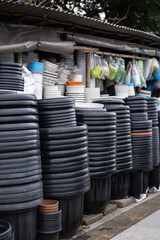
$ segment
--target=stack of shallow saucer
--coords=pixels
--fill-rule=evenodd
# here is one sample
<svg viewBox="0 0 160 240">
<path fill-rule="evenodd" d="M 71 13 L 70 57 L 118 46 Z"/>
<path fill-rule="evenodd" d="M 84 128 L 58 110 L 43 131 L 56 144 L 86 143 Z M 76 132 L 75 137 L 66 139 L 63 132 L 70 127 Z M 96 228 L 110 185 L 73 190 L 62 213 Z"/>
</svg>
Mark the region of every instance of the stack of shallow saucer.
<svg viewBox="0 0 160 240">
<path fill-rule="evenodd" d="M 44 60 L 43 62 L 44 64 L 43 81 L 43 85 L 45 86 L 49 86 L 53 85 L 58 82 L 58 65 L 52 63 Z"/>
<path fill-rule="evenodd" d="M 74 98 L 76 103 L 78 102 L 80 103 L 84 103 L 85 101 L 85 86 L 83 85 L 78 85 L 80 86 L 76 85 L 77 86 L 71 85 L 67 85 L 66 88 L 66 94 L 65 94 L 66 96 Z"/>
<path fill-rule="evenodd" d="M 59 90 L 57 85 L 52 85 L 54 86 L 45 86 L 44 91 L 44 99 L 52 98 L 56 98 L 61 97 L 61 93 L 60 90 Z"/>
<path fill-rule="evenodd" d="M 9 62 L 0 62 L 0 89 L 4 90 L 8 90 L 23 91 L 24 89 L 24 79 L 22 77 L 22 65 L 17 63 Z"/>
</svg>

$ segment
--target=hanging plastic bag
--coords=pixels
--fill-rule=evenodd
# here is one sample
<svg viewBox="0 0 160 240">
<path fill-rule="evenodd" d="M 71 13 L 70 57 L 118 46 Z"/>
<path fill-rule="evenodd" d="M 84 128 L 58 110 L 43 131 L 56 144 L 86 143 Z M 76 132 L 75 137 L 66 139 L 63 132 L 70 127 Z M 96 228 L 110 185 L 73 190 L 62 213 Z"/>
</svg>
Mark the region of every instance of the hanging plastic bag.
<svg viewBox="0 0 160 240">
<path fill-rule="evenodd" d="M 143 74 L 146 81 L 150 79 L 150 75 L 151 76 L 153 72 L 152 65 L 152 59 L 147 59 L 144 61 L 143 70 Z"/>
<path fill-rule="evenodd" d="M 90 72 L 93 77 L 100 79 L 102 79 L 104 71 L 103 70 L 101 66 L 101 57 L 95 54 L 94 57 L 95 61 L 95 65 L 94 69 L 91 69 Z"/>
<path fill-rule="evenodd" d="M 117 63 L 119 67 L 118 66 L 118 70 L 115 77 L 114 77 L 113 81 L 117 82 L 121 82 L 123 79 L 125 72 L 125 63 L 124 59 L 120 58 L 115 58 L 115 62 Z"/>
<path fill-rule="evenodd" d="M 159 70 L 159 66 L 158 62 L 156 58 L 152 58 L 152 65 L 153 71 Z"/>
<path fill-rule="evenodd" d="M 132 75 L 132 80 L 134 84 L 135 87 L 141 87 L 141 83 L 140 78 L 136 65 L 135 61 L 133 61 L 132 66 L 132 72 L 131 77 Z"/>
<path fill-rule="evenodd" d="M 140 68 L 138 62 L 136 62 L 136 67 L 140 78 L 141 86 L 145 87 L 146 85 L 146 84 L 143 74 L 142 70 L 141 69 L 143 68 Z"/>
<path fill-rule="evenodd" d="M 142 60 L 138 60 L 137 63 L 142 73 L 143 73 L 143 67 L 144 69 L 143 62 Z"/>
<path fill-rule="evenodd" d="M 131 78 L 131 74 L 132 64 L 130 61 L 129 64 L 128 63 L 127 67 L 124 77 L 124 81 L 123 79 L 124 84 L 130 84 L 132 79 Z"/>
<path fill-rule="evenodd" d="M 157 70 L 153 72 L 153 76 L 155 81 L 160 81 L 160 61 L 159 63 L 159 70 Z"/>
<path fill-rule="evenodd" d="M 108 77 L 109 73 L 109 67 L 107 62 L 103 57 L 101 61 L 101 66 L 103 70 L 104 74 L 105 77 L 107 75 Z M 105 78 L 104 77 L 104 79 L 105 79 Z"/>
<path fill-rule="evenodd" d="M 119 64 L 115 62 L 111 56 L 108 60 L 109 70 L 109 75 L 105 75 L 106 78 L 110 80 L 113 80 L 115 77 L 117 73 L 119 65 L 117 65 Z"/>
</svg>

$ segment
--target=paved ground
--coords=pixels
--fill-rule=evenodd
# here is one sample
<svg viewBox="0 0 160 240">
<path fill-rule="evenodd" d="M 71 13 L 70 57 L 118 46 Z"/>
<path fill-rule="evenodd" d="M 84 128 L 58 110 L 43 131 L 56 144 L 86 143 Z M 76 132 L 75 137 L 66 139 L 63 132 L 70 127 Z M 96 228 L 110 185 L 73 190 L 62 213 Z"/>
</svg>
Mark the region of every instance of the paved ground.
<svg viewBox="0 0 160 240">
<path fill-rule="evenodd" d="M 72 240 L 110 240 L 108 239 L 117 240 L 142 240 L 140 239 L 147 240 L 160 240 L 160 193 L 156 193 L 154 194 L 150 194 L 148 198 L 139 203 L 134 203 L 124 208 L 119 208 L 112 213 L 104 217 L 100 220 L 92 224 L 86 229 L 81 228 L 76 236 L 73 237 Z M 142 238 L 134 237 L 134 233 L 139 235 L 137 236 L 142 236 Z M 129 234 L 130 230 L 131 232 L 130 236 Z M 156 220 L 154 220 L 156 216 Z"/>
<path fill-rule="evenodd" d="M 158 211 L 154 213 L 147 217 L 143 220 L 126 230 L 119 234 L 115 237 L 112 238 L 112 240 L 160 240 L 160 210 L 158 210 Z"/>
</svg>

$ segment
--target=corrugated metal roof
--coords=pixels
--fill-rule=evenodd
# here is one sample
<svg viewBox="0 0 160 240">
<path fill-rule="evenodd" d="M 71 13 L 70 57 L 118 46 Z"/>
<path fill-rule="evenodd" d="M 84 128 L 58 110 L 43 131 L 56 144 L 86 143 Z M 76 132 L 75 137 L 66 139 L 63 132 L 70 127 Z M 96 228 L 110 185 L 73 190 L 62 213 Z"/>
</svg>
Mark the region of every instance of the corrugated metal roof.
<svg viewBox="0 0 160 240">
<path fill-rule="evenodd" d="M 62 23 L 71 25 L 87 27 L 92 29 L 95 30 L 102 30 L 106 32 L 121 33 L 127 34 L 132 36 L 135 37 L 151 40 L 155 42 L 160 42 L 160 37 L 152 33 L 146 32 L 139 30 L 113 24 L 109 23 L 106 21 L 104 22 L 100 20 L 83 16 L 65 11 L 57 10 L 56 9 L 42 6 L 35 6 L 34 4 L 22 3 L 15 2 L 12 0 L 0 0 L 0 13 L 2 14 L 6 13 L 15 15 L 18 14 L 24 16 L 35 16 L 43 19 L 54 20 Z"/>
</svg>

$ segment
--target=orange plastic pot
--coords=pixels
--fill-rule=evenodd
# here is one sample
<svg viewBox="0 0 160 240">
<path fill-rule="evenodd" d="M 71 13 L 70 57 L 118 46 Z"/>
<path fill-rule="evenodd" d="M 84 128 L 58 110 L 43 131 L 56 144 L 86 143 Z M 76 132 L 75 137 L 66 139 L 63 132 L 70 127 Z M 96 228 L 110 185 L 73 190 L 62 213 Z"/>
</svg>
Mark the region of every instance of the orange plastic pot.
<svg viewBox="0 0 160 240">
<path fill-rule="evenodd" d="M 47 199 L 45 200 L 44 200 L 42 204 L 39 205 L 38 210 L 39 212 L 44 213 L 49 213 L 58 212 L 59 208 L 59 202 L 55 200 L 51 200 Z"/>
</svg>

